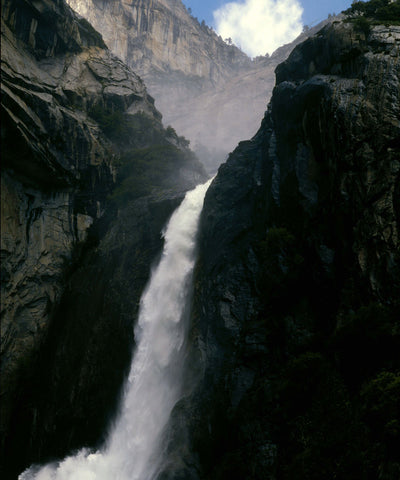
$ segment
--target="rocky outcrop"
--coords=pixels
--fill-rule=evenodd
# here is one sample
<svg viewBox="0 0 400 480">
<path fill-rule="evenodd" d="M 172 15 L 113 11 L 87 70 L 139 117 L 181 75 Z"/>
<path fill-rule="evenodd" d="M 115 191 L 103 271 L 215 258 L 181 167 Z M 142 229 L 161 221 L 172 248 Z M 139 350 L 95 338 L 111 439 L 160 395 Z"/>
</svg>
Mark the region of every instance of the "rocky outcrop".
<svg viewBox="0 0 400 480">
<path fill-rule="evenodd" d="M 208 27 L 194 19 L 180 0 L 154 0 L 150 2 L 139 0 L 131 0 L 127 2 L 94 0 L 70 0 L 68 4 L 84 17 L 101 32 L 108 46 L 129 65 L 135 65 L 145 80 L 150 81 L 149 85 L 156 86 L 156 75 L 164 77 L 167 72 L 175 72 L 192 78 L 204 86 L 217 83 L 226 78 L 240 66 L 249 66 L 251 60 L 235 46 L 229 46 Z"/>
<path fill-rule="evenodd" d="M 267 56 L 251 60 L 234 45 L 229 45 L 209 27 L 191 16 L 180 0 L 154 0 L 150 2 L 139 0 L 126 1 L 80 0 L 68 0 L 69 4 L 101 33 L 110 49 L 136 71 L 144 80 L 164 116 L 165 123 L 171 125 L 192 142 L 193 147 L 201 160 L 213 173 L 239 141 L 252 136 L 258 129 L 275 82 L 274 70 L 277 65 L 285 60 L 295 45 L 322 28 L 322 24 L 304 33 L 292 44 L 277 50 L 271 57 Z"/>
<path fill-rule="evenodd" d="M 184 192 L 204 177 L 203 169 L 187 147 L 187 142 L 172 131 L 163 130 L 160 114 L 139 77 L 107 50 L 101 37 L 85 20 L 80 18 L 62 1 L 5 0 L 2 4 L 2 123 L 1 254 L 2 266 L 1 319 L 1 370 L 2 406 L 1 419 L 2 455 L 5 474 L 13 477 L 29 463 L 99 439 L 115 403 L 132 347 L 132 329 L 140 293 L 146 281 L 152 261 L 161 245 L 159 231 Z M 132 185 L 131 169 L 135 169 L 136 162 L 140 162 L 140 185 Z M 82 398 L 89 399 L 81 411 L 78 405 Z M 104 384 L 105 369 L 113 370 Z M 85 270 L 74 273 L 80 264 L 85 264 Z M 78 305 L 84 316 L 75 316 Z M 47 407 L 51 396 L 54 408 Z M 113 375 L 115 363 L 121 366 Z M 93 416 L 85 409 L 93 408 Z"/>
<path fill-rule="evenodd" d="M 151 2 L 135 1 L 126 2 L 116 1 L 70 0 L 69 4 L 101 32 L 109 48 L 135 70 L 145 81 L 158 106 L 163 113 L 165 122 L 171 125 L 191 140 L 193 145 L 201 144 L 211 152 L 216 149 L 223 159 L 226 152 L 233 148 L 241 136 L 237 124 L 234 133 L 230 127 L 230 111 L 225 111 L 223 101 L 216 93 L 216 89 L 224 91 L 222 85 L 253 67 L 251 60 L 235 46 L 226 44 L 212 29 L 191 16 L 180 0 L 156 0 Z M 248 132 L 252 134 L 257 127 L 265 107 L 258 107 L 254 113 L 244 106 L 246 102 L 239 102 L 242 115 L 249 110 L 253 129 Z M 248 118 L 244 118 L 241 127 L 247 125 Z M 258 84 L 258 89 L 264 93 L 265 87 Z M 204 152 L 202 160 L 207 160 L 208 154 Z M 214 115 L 214 106 L 219 115 Z M 233 93 L 229 100 L 233 101 Z"/>
<path fill-rule="evenodd" d="M 197 390 L 176 408 L 168 478 L 238 478 L 255 479 L 278 478 L 397 478 L 400 468 L 398 456 L 399 432 L 390 428 L 398 422 L 400 284 L 399 211 L 400 166 L 399 67 L 400 27 L 375 26 L 367 36 L 346 22 L 327 27 L 297 47 L 276 71 L 277 83 L 261 128 L 251 141 L 242 142 L 220 169 L 206 196 L 202 217 L 199 258 L 195 279 L 192 340 L 200 382 Z"/>
<path fill-rule="evenodd" d="M 169 448 L 162 479 L 371 478 L 399 478 L 399 417 L 399 220 L 399 27 L 375 26 L 368 35 L 349 24 L 339 23 L 326 28 L 295 49 L 288 60 L 277 69 L 277 85 L 259 131 L 250 141 L 242 142 L 220 170 L 207 195 L 202 218 L 187 371 L 184 380 L 185 398 L 175 407 L 167 437 Z M 100 445 L 113 415 L 134 342 L 132 327 L 151 262 L 161 247 L 160 229 L 185 190 L 205 176 L 183 139 L 171 128 L 164 130 L 159 115 L 139 78 L 106 50 L 98 34 L 60 2 L 12 0 L 3 4 L 2 47 L 3 66 L 2 109 L 3 168 L 2 175 L 2 374 L 2 448 L 4 476 L 13 478 L 30 464 L 64 456 L 73 449 Z"/>
</svg>

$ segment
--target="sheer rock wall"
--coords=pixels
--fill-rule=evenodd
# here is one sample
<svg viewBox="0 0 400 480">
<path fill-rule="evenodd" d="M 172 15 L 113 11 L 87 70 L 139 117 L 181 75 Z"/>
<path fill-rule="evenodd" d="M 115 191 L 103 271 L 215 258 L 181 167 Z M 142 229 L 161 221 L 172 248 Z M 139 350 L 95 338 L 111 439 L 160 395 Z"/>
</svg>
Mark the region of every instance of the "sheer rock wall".
<svg viewBox="0 0 400 480">
<path fill-rule="evenodd" d="M 14 478 L 29 462 L 64 454 L 81 444 L 98 442 L 116 404 L 133 343 L 133 326 L 141 291 L 149 274 L 151 263 L 161 247 L 160 231 L 185 191 L 205 178 L 202 167 L 179 138 L 163 129 L 161 118 L 141 79 L 106 48 L 100 34 L 61 1 L 4 0 L 2 6 L 1 52 L 2 56 L 1 115 L 2 150 L 1 205 L 1 355 L 1 463 L 7 478 Z M 172 173 L 165 172 L 164 187 L 154 187 L 151 194 L 137 194 L 133 206 L 128 200 L 116 206 L 109 198 L 124 180 L 119 173 L 121 155 L 128 150 L 152 147 L 152 136 L 169 151 L 171 164 L 174 151 L 181 161 Z M 130 125 L 142 121 L 132 135 Z"/>
<path fill-rule="evenodd" d="M 375 26 L 367 37 L 346 23 L 337 23 L 302 43 L 276 71 L 277 84 L 259 132 L 249 141 L 241 143 L 220 169 L 207 194 L 202 215 L 199 260 L 195 277 L 193 324 L 193 358 L 197 358 L 198 387 L 176 408 L 175 431 L 171 445 L 170 478 L 267 478 L 319 478 L 324 471 L 339 478 L 375 478 L 379 471 L 394 479 L 400 467 L 394 445 L 399 445 L 399 436 L 382 437 L 379 430 L 395 421 L 398 405 L 382 387 L 398 370 L 400 299 L 399 215 L 400 169 L 399 61 L 400 27 Z M 367 400 L 378 384 L 382 388 L 372 404 Z M 375 424 L 379 410 L 380 428 Z M 173 462 L 180 456 L 184 462 Z"/>
<path fill-rule="evenodd" d="M 292 43 L 280 48 L 270 56 L 261 56 L 253 60 L 234 45 L 229 45 L 210 28 L 191 16 L 180 0 L 155 0 L 149 1 L 135 0 L 124 1 L 118 0 L 68 0 L 69 4 L 101 33 L 109 48 L 137 72 L 145 81 L 150 93 L 156 100 L 157 107 L 162 111 L 166 125 L 171 125 L 192 142 L 192 146 L 204 164 L 214 173 L 219 165 L 241 140 L 251 137 L 258 129 L 275 83 L 274 69 L 280 62 L 284 61 L 295 45 L 322 27 L 322 23 L 302 35 Z"/>
</svg>

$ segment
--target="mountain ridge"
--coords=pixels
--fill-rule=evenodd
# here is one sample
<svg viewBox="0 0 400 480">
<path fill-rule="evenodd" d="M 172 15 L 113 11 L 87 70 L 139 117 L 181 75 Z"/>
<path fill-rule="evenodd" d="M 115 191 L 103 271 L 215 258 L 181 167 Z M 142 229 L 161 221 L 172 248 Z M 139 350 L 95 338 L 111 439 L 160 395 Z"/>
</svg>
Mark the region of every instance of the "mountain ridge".
<svg viewBox="0 0 400 480">
<path fill-rule="evenodd" d="M 158 107 L 163 113 L 164 122 L 171 125 L 192 142 L 192 146 L 199 157 L 212 173 L 240 141 L 253 136 L 258 129 L 275 83 L 274 68 L 286 58 L 294 46 L 321 28 L 325 23 L 335 21 L 340 17 L 332 17 L 304 32 L 293 42 L 276 50 L 271 56 L 259 57 L 253 60 L 233 45 L 229 45 L 209 27 L 191 16 L 180 0 L 163 0 L 158 7 L 158 0 L 153 0 L 151 5 L 138 0 L 106 2 L 102 0 L 68 0 L 70 5 L 99 31 L 113 52 L 120 57 L 144 79 Z"/>
</svg>

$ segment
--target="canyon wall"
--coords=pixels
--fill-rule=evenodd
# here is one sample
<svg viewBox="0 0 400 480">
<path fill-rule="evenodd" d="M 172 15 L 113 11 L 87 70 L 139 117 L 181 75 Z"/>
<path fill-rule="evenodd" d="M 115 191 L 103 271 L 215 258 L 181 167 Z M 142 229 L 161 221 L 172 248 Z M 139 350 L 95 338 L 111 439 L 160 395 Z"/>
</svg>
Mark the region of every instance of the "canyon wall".
<svg viewBox="0 0 400 480">
<path fill-rule="evenodd" d="M 101 33 L 108 47 L 143 78 L 163 115 L 165 125 L 169 124 L 191 141 L 192 146 L 203 163 L 213 173 L 239 141 L 251 137 L 258 129 L 275 83 L 274 68 L 285 60 L 294 46 L 321 28 L 325 22 L 305 32 L 291 44 L 280 48 L 270 56 L 261 56 L 252 60 L 234 45 L 229 45 L 209 27 L 191 16 L 180 0 L 153 0 L 149 3 L 138 0 L 121 1 L 87 0 L 68 0 L 69 4 Z"/>
<path fill-rule="evenodd" d="M 207 194 L 202 215 L 199 258 L 195 280 L 192 340 L 194 373 L 200 379 L 198 388 L 176 407 L 172 425 L 171 455 L 167 478 L 245 479 L 342 478 L 396 478 L 400 470 L 399 453 L 400 435 L 393 427 L 399 416 L 400 278 L 399 234 L 400 206 L 399 26 L 373 26 L 367 35 L 349 23 L 336 23 L 302 43 L 276 71 L 277 84 L 259 132 L 249 141 L 242 142 L 220 169 Z"/>
<path fill-rule="evenodd" d="M 2 4 L 2 90 L 1 264 L 1 384 L 2 392 L 1 411 L 2 464 L 7 474 L 13 476 L 31 461 L 60 453 L 99 437 L 116 402 L 132 347 L 133 325 L 141 292 L 149 273 L 151 264 L 162 244 L 160 230 L 186 190 L 205 178 L 203 169 L 187 147 L 187 142 L 162 127 L 161 118 L 141 79 L 106 48 L 100 35 L 84 19 L 80 19 L 63 1 L 45 1 L 5 0 Z"/>
<path fill-rule="evenodd" d="M 199 240 L 199 259 L 196 267 L 188 368 L 184 380 L 185 398 L 175 406 L 168 435 L 167 461 L 160 479 L 245 479 L 398 478 L 400 473 L 399 398 L 400 305 L 399 230 L 400 214 L 399 27 L 379 25 L 360 30 L 357 24 L 336 22 L 300 44 L 276 70 L 276 88 L 257 134 L 250 140 L 241 142 L 219 171 L 206 196 Z M 2 331 L 1 398 L 2 474 L 12 479 L 31 463 L 59 458 L 83 446 L 97 448 L 102 442 L 115 412 L 134 343 L 133 329 L 140 296 L 162 244 L 161 229 L 186 190 L 205 178 L 204 170 L 175 129 L 162 127 L 161 117 L 139 76 L 106 49 L 102 37 L 61 1 L 4 0 L 2 4 Z M 180 2 L 150 2 L 155 14 L 139 2 L 126 3 L 130 16 L 136 4 L 145 12 L 136 18 L 144 34 L 152 23 L 161 27 L 158 12 L 164 9 L 185 15 Z M 258 63 L 261 84 L 268 59 L 264 57 L 242 71 L 251 81 Z M 119 2 L 95 2 L 103 8 L 122 8 Z M 168 48 L 174 48 L 174 37 L 164 25 Z M 218 79 L 209 70 L 206 83 Z M 157 50 L 155 38 L 149 42 Z"/>
</svg>

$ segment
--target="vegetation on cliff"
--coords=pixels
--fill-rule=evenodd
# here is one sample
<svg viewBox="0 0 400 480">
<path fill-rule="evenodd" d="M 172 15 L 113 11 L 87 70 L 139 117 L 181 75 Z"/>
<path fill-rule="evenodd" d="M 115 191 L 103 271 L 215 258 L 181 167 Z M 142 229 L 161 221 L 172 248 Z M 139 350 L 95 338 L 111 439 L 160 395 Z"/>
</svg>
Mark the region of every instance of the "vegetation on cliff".
<svg viewBox="0 0 400 480">
<path fill-rule="evenodd" d="M 269 355 L 263 360 L 270 364 L 274 372 L 274 380 L 269 383 L 268 401 L 259 396 L 262 383 L 251 393 L 266 419 L 266 428 L 273 428 L 273 437 L 279 446 L 276 465 L 278 479 L 311 479 L 330 478 L 333 474 L 340 478 L 375 478 L 376 472 L 382 471 L 382 478 L 394 480 L 400 472 L 400 362 L 398 354 L 400 347 L 400 301 L 388 305 L 372 299 L 368 286 L 352 269 L 334 275 L 335 281 L 324 273 L 310 250 L 309 241 L 301 232 L 287 231 L 283 215 L 281 222 L 276 223 L 260 246 L 262 265 L 259 287 L 266 301 L 259 321 L 266 325 Z"/>
<path fill-rule="evenodd" d="M 387 0 L 371 0 L 369 1 L 354 1 L 349 9 L 345 10 L 344 13 L 351 16 L 363 16 L 375 20 L 376 22 L 383 23 L 390 22 L 390 24 L 398 24 L 393 22 L 400 22 L 400 1 L 398 0 L 393 1 Z"/>
<path fill-rule="evenodd" d="M 205 202 L 195 287 L 195 303 L 191 339 L 202 362 L 195 374 L 205 373 L 202 385 L 173 412 L 182 422 L 170 434 L 171 469 L 187 469 L 173 478 L 218 480 L 313 479 L 397 480 L 400 476 L 400 261 L 398 244 L 400 215 L 398 82 L 399 76 L 398 51 L 399 31 L 373 29 L 374 18 L 388 22 L 396 18 L 398 2 L 355 2 L 349 14 L 366 20 L 371 38 L 353 31 L 352 24 L 331 26 L 303 44 L 278 70 L 275 97 L 255 139 L 242 143 L 220 170 Z M 105 51 L 101 37 L 60 2 L 6 0 L 5 16 L 2 132 L 9 144 L 4 172 L 7 238 L 2 253 L 8 265 L 1 270 L 10 299 L 5 353 L 11 365 L 2 404 L 8 406 L 2 418 L 3 456 L 8 462 L 6 473 L 13 477 L 30 463 L 66 455 L 71 449 L 99 445 L 114 411 L 134 343 L 132 326 L 151 264 L 161 247 L 160 231 L 184 191 L 205 176 L 202 169 L 188 148 L 188 142 L 169 127 L 165 129 L 141 81 L 118 60 Z M 56 22 L 42 21 L 41 8 Z M 193 430 L 182 433 L 186 421 Z"/>
<path fill-rule="evenodd" d="M 116 207 L 123 207 L 129 201 L 164 188 L 175 189 L 181 188 L 177 180 L 180 170 L 185 169 L 190 165 L 193 174 L 204 175 L 203 168 L 189 147 L 189 142 L 184 137 L 178 136 L 175 130 L 170 126 L 165 129 L 158 120 L 142 112 L 133 115 L 127 114 L 121 109 L 110 109 L 97 104 L 91 108 L 89 113 L 92 118 L 96 120 L 104 133 L 109 139 L 118 144 L 117 154 L 113 160 L 113 166 L 116 170 L 116 186 L 108 198 Z"/>
<path fill-rule="evenodd" d="M 354 1 L 349 9 L 348 9 L 343 12 L 348 16 L 347 21 L 353 23 L 357 29 L 366 34 L 370 34 L 371 26 L 374 25 L 382 24 L 399 25 L 400 23 L 400 1 L 398 0 L 393 1 L 387 0 L 372 0 L 368 1 Z"/>
</svg>

